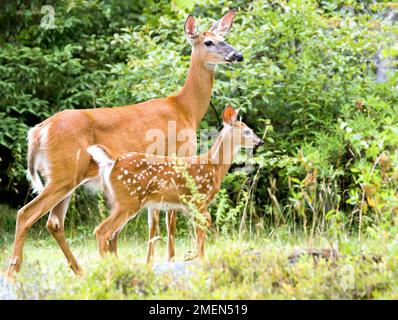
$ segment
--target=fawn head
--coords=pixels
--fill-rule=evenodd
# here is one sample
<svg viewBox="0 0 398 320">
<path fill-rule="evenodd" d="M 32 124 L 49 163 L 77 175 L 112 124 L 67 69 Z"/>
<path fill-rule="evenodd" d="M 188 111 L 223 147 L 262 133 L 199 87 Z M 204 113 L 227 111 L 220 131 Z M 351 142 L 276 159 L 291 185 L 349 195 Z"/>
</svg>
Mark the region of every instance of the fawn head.
<svg viewBox="0 0 398 320">
<path fill-rule="evenodd" d="M 237 121 L 237 116 L 240 109 L 234 110 L 230 105 L 225 108 L 222 115 L 224 124 L 224 128 L 232 129 L 233 141 L 235 147 L 249 148 L 256 148 L 262 146 L 265 142 L 255 134 L 252 129 L 247 126 L 244 122 Z"/>
<path fill-rule="evenodd" d="M 236 10 L 231 10 L 221 18 L 221 19 L 214 23 L 212 27 L 206 32 L 198 32 L 196 26 L 195 20 L 193 16 L 189 15 L 186 20 L 184 27 L 185 34 L 193 48 L 193 52 L 201 58 L 205 62 L 211 65 L 222 64 L 228 64 L 243 61 L 243 55 L 225 41 L 224 38 L 229 32 L 232 26 L 234 18 L 236 14 Z"/>
</svg>

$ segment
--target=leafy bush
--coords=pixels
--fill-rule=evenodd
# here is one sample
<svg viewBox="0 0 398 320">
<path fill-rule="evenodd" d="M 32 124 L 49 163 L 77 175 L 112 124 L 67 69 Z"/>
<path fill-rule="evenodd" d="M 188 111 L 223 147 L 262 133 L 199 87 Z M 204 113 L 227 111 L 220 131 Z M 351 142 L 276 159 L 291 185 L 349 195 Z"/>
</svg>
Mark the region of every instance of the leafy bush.
<svg viewBox="0 0 398 320">
<path fill-rule="evenodd" d="M 218 203 L 212 209 L 217 231 L 224 233 L 237 232 L 244 234 L 288 224 L 291 230 L 303 230 L 311 236 L 319 232 L 342 230 L 372 232 L 380 226 L 393 223 L 397 213 L 398 139 L 398 112 L 397 73 L 393 74 L 386 83 L 377 83 L 373 56 L 380 52 L 386 57 L 396 58 L 396 44 L 397 24 L 384 23 L 379 12 L 386 9 L 386 5 L 369 6 L 361 2 L 349 1 L 349 6 L 343 1 L 225 1 L 216 5 L 209 1 L 200 1 L 193 10 L 204 30 L 227 7 L 241 7 L 228 41 L 245 53 L 244 65 L 222 66 L 218 69 L 212 101 L 219 111 L 227 104 L 241 107 L 244 121 L 268 142 L 254 157 L 254 171 L 248 175 L 235 170 L 226 177 Z M 183 22 L 187 12 L 166 1 L 135 2 L 126 0 L 117 2 L 79 1 L 53 2 L 56 13 L 55 29 L 40 28 L 40 7 L 45 1 L 34 1 L 30 4 L 7 3 L 0 14 L 0 24 L 6 26 L 0 30 L 0 108 L 1 124 L 0 136 L 2 201 L 18 207 L 24 203 L 27 191 L 24 175 L 26 147 L 25 139 L 27 129 L 58 111 L 70 108 L 89 108 L 130 104 L 173 93 L 183 84 L 189 63 L 189 47 L 183 34 Z M 81 210 L 71 210 L 77 224 L 97 206 L 83 204 Z M 215 126 L 220 123 L 217 117 L 210 108 L 201 127 Z"/>
<path fill-rule="evenodd" d="M 196 262 L 188 264 L 180 263 L 156 265 L 152 268 L 142 263 L 137 263 L 137 258 L 129 255 L 119 259 L 113 256 L 100 260 L 90 258 L 87 263 L 84 276 L 79 278 L 65 271 L 66 265 L 57 266 L 49 257 L 47 264 L 42 261 L 47 257 L 41 257 L 41 262 L 27 264 L 18 276 L 16 290 L 19 298 L 27 299 L 224 299 L 396 299 L 397 295 L 396 287 L 397 269 L 397 241 L 385 242 L 381 240 L 371 241 L 377 248 L 369 248 L 365 242 L 360 244 L 349 240 L 336 258 L 302 255 L 292 260 L 290 242 L 282 241 L 282 247 L 276 246 L 274 242 L 265 242 L 263 238 L 252 242 L 239 243 L 233 242 L 227 238 L 218 238 L 216 242 L 209 244 L 207 251 L 208 258 L 202 263 Z M 46 248 L 46 252 L 55 253 L 59 248 Z M 301 241 L 295 238 L 293 243 L 297 244 Z"/>
</svg>

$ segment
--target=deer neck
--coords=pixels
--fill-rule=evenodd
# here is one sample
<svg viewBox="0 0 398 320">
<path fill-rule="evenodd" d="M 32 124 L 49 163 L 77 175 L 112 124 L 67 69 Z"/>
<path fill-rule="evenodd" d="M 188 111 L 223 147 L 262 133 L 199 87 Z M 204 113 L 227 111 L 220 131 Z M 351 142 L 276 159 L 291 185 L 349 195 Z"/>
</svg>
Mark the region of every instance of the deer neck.
<svg viewBox="0 0 398 320">
<path fill-rule="evenodd" d="M 207 155 L 208 159 L 208 163 L 213 163 L 215 170 L 221 181 L 228 172 L 234 158 L 240 149 L 234 142 L 233 135 L 233 128 L 229 126 L 225 126 L 221 132 L 213 146 L 211 148 Z"/>
<path fill-rule="evenodd" d="M 208 109 L 211 97 L 212 90 L 215 72 L 215 68 L 208 65 L 201 60 L 192 52 L 187 78 L 185 84 L 176 96 L 177 101 L 185 108 L 189 109 L 194 116 L 196 123 L 197 128 L 201 120 L 202 120 Z"/>
</svg>

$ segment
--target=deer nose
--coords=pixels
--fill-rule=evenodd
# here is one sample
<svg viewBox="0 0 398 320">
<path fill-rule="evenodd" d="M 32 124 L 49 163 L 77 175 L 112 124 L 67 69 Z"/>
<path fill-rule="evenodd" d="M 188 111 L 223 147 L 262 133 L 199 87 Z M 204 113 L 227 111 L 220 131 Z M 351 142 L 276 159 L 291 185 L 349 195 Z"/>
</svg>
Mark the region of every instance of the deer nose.
<svg viewBox="0 0 398 320">
<path fill-rule="evenodd" d="M 239 52 L 235 52 L 232 57 L 232 60 L 235 60 L 239 62 L 243 61 L 243 54 Z"/>
</svg>

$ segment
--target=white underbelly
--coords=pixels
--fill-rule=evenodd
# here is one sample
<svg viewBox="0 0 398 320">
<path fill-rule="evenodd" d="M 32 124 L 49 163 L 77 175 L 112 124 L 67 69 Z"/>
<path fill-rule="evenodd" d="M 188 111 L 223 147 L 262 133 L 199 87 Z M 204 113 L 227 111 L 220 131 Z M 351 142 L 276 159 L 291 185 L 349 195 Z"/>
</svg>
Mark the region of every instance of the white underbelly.
<svg viewBox="0 0 398 320">
<path fill-rule="evenodd" d="M 180 203 L 165 202 L 161 202 L 149 201 L 144 204 L 144 207 L 149 209 L 166 210 L 180 210 L 187 211 L 187 207 L 184 205 Z"/>
<path fill-rule="evenodd" d="M 100 177 L 98 176 L 86 182 L 84 182 L 84 187 L 90 191 L 90 192 L 95 193 L 99 192 L 104 190 L 102 182 Z"/>
</svg>

